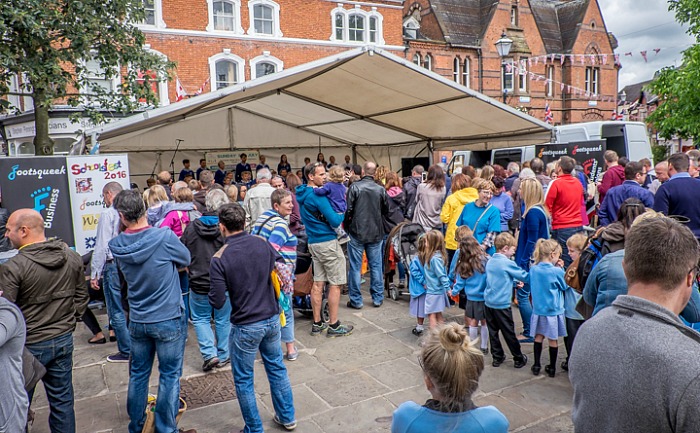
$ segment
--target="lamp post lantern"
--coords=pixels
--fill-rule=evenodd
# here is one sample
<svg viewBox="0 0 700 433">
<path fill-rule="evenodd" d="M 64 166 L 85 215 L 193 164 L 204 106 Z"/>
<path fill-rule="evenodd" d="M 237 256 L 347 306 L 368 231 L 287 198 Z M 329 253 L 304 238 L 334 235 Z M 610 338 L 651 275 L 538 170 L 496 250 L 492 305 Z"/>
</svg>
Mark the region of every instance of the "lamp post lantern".
<svg viewBox="0 0 700 433">
<path fill-rule="evenodd" d="M 513 39 L 509 39 L 504 29 L 500 39 L 495 43 L 497 51 L 502 60 L 503 72 L 503 103 L 506 104 L 507 93 L 507 89 L 505 85 L 505 72 L 506 58 L 509 54 L 513 43 Z"/>
</svg>

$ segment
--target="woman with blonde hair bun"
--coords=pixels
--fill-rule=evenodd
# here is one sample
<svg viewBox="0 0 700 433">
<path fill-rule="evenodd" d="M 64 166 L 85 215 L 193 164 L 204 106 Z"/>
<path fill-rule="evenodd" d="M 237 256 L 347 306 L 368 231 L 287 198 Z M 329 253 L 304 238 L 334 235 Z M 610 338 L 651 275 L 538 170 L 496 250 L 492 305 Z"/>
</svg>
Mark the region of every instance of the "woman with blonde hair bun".
<svg viewBox="0 0 700 433">
<path fill-rule="evenodd" d="M 404 403 L 394 411 L 391 429 L 392 433 L 446 432 L 463 433 L 478 431 L 494 433 L 507 433 L 510 424 L 505 416 L 493 406 L 477 407 L 471 399 L 478 386 L 478 380 L 484 368 L 484 360 L 482 352 L 471 342 L 465 329 L 457 323 L 449 323 L 431 329 L 424 342 L 419 358 L 419 362 L 423 370 L 425 384 L 432 397 L 423 406 L 411 401 Z"/>
</svg>

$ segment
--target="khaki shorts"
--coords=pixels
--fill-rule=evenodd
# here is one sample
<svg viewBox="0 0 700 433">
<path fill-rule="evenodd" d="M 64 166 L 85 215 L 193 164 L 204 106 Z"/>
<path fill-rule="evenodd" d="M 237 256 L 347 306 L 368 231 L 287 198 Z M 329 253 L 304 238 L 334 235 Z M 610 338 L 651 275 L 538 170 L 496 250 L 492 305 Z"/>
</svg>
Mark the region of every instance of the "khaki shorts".
<svg viewBox="0 0 700 433">
<path fill-rule="evenodd" d="M 346 260 L 340 244 L 336 238 L 329 241 L 307 245 L 311 254 L 313 263 L 313 280 L 327 282 L 331 285 L 343 285 L 347 283 Z"/>
</svg>

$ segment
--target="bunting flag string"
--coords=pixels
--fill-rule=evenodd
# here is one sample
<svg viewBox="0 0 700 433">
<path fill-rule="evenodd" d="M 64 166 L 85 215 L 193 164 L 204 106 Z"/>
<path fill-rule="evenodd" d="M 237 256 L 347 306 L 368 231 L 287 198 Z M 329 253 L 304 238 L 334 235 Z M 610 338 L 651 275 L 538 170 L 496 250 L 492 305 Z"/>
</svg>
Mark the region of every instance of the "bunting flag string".
<svg viewBox="0 0 700 433">
<path fill-rule="evenodd" d="M 565 54 L 553 53 L 555 54 L 550 54 L 535 56 L 527 59 L 528 66 L 551 63 L 553 63 L 558 59 L 560 66 L 562 66 L 567 59 L 571 64 L 578 63 L 581 65 L 592 64 L 590 65 L 600 64 L 607 65 L 609 57 L 613 57 L 615 64 L 619 64 L 621 55 L 615 53 L 593 54 L 589 53 L 583 54 Z M 639 55 L 648 63 L 648 54 L 650 50 L 644 50 L 639 52 Z M 636 55 L 634 52 L 630 51 L 622 54 L 626 57 L 633 57 Z M 658 55 L 662 48 L 653 48 L 654 56 Z"/>
</svg>

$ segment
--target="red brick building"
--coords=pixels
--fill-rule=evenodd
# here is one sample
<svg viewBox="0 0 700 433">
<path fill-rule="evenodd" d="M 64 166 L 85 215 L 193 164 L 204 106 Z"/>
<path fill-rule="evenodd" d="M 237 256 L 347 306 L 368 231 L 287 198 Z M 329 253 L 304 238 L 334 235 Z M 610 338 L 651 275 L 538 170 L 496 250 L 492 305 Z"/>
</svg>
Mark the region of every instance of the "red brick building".
<svg viewBox="0 0 700 433">
<path fill-rule="evenodd" d="M 597 0 L 407 0 L 404 4 L 404 33 L 408 48 L 406 58 L 470 88 L 500 100 L 505 97 L 505 102 L 542 120 L 545 116 L 545 103 L 549 104 L 555 124 L 608 119 L 615 108 L 619 67 L 613 53 L 617 42 L 607 31 Z M 504 32 L 514 42 L 506 60 L 499 57 L 495 44 Z"/>
</svg>

